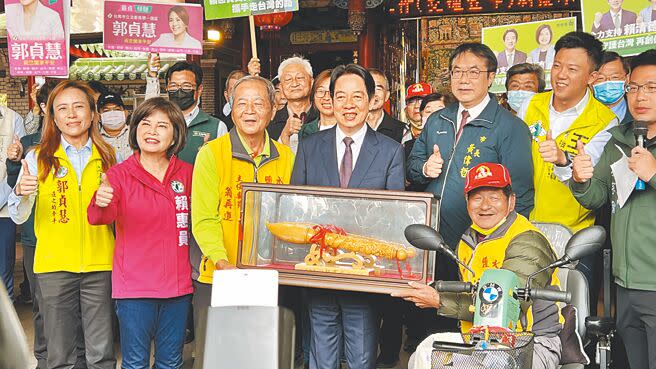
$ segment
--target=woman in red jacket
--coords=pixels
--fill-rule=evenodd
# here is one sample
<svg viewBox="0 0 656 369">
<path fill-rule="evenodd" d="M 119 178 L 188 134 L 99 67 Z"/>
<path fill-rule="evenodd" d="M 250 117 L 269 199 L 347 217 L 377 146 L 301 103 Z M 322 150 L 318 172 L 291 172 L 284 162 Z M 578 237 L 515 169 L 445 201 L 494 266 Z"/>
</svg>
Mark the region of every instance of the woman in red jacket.
<svg viewBox="0 0 656 369">
<path fill-rule="evenodd" d="M 117 315 L 119 319 L 123 369 L 148 369 L 150 361 L 151 336 L 155 343 L 155 368 L 181 368 L 183 364 L 182 354 L 186 323 L 193 291 L 189 258 L 189 209 L 191 189 L 192 166 L 177 159 L 175 155 L 184 147 L 187 127 L 182 113 L 177 106 L 162 98 L 153 98 L 141 104 L 132 115 L 129 143 L 136 153 L 101 176 L 103 182 L 88 207 L 88 219 L 91 224 L 109 224 L 116 221 L 116 243 L 113 259 L 112 296 L 116 301 Z"/>
</svg>

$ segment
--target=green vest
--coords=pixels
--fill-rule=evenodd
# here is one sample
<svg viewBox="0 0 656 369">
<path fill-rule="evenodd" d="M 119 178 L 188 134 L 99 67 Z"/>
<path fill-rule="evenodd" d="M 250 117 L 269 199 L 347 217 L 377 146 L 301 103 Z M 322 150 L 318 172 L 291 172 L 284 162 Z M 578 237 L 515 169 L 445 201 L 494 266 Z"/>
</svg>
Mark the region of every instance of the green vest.
<svg viewBox="0 0 656 369">
<path fill-rule="evenodd" d="M 214 117 L 213 117 L 201 110 L 199 110 L 198 114 L 188 126 L 186 143 L 184 149 L 176 156 L 180 159 L 190 164 L 194 164 L 198 151 L 203 145 L 212 140 L 217 138 L 217 133 L 220 120 Z"/>
</svg>

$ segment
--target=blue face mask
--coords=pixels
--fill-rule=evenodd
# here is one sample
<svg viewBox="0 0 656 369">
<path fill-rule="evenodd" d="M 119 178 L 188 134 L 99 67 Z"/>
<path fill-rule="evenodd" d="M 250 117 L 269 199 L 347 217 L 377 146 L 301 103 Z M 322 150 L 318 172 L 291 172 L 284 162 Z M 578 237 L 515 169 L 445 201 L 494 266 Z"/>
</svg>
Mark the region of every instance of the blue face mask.
<svg viewBox="0 0 656 369">
<path fill-rule="evenodd" d="M 515 91 L 508 91 L 507 95 L 508 97 L 508 103 L 512 109 L 517 113 L 524 102 L 532 97 L 536 93 L 529 91 L 517 90 Z"/>
<path fill-rule="evenodd" d="M 625 91 L 625 81 L 607 81 L 594 85 L 593 86 L 593 91 L 595 98 L 605 105 L 610 105 L 615 103 L 621 99 L 624 95 Z"/>
</svg>

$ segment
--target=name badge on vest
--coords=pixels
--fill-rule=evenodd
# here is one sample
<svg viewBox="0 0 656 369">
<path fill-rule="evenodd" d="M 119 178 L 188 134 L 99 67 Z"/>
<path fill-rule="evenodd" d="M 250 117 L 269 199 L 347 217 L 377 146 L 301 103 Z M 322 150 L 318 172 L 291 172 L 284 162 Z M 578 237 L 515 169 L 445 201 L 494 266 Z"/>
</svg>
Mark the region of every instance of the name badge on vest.
<svg viewBox="0 0 656 369">
<path fill-rule="evenodd" d="M 68 169 L 65 167 L 59 167 L 55 175 L 56 178 L 61 178 L 65 177 L 68 173 Z"/>
<path fill-rule="evenodd" d="M 539 137 L 544 136 L 547 134 L 546 130 L 544 129 L 541 121 L 536 121 L 535 123 L 529 126 L 530 133 L 532 138 L 535 142 L 539 142 Z"/>
<path fill-rule="evenodd" d="M 184 192 L 184 186 L 181 182 L 177 181 L 173 180 L 175 181 L 171 181 L 171 187 L 174 192 L 178 194 L 179 194 Z"/>
</svg>

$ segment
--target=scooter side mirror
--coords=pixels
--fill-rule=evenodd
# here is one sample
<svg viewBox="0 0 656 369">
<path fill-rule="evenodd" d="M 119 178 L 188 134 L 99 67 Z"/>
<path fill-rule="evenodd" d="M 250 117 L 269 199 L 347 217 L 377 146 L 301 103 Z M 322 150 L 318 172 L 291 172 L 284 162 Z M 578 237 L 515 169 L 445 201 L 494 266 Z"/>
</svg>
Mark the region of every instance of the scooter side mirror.
<svg viewBox="0 0 656 369">
<path fill-rule="evenodd" d="M 565 251 L 565 257 L 567 257 L 569 262 L 575 261 L 594 253 L 601 249 L 606 239 L 606 232 L 604 228 L 600 226 L 593 226 L 581 230 L 571 237 L 566 246 Z"/>
<path fill-rule="evenodd" d="M 414 224 L 406 227 L 404 231 L 405 236 L 409 243 L 417 248 L 428 251 L 437 251 L 449 256 L 454 261 L 469 271 L 472 275 L 476 275 L 470 267 L 459 260 L 457 256 L 449 247 L 445 245 L 444 241 L 441 235 L 433 228 L 423 224 Z"/>
<path fill-rule="evenodd" d="M 430 251 L 437 251 L 442 252 L 443 245 L 444 241 L 441 235 L 433 228 L 423 224 L 413 224 L 406 227 L 404 231 L 404 235 L 410 244 L 419 249 Z"/>
</svg>

